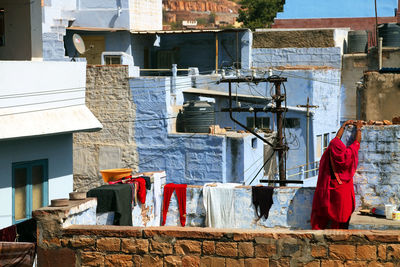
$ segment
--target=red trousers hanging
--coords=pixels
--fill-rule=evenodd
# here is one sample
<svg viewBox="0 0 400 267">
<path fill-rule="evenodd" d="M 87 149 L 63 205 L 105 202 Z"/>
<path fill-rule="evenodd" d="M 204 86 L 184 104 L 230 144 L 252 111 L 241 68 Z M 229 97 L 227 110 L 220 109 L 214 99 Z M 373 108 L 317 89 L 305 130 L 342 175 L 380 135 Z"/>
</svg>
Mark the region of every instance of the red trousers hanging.
<svg viewBox="0 0 400 267">
<path fill-rule="evenodd" d="M 146 184 L 145 179 L 141 178 L 135 178 L 134 181 L 137 181 L 139 183 L 139 187 L 137 191 L 137 197 L 139 201 L 143 204 L 146 202 Z"/>
<path fill-rule="evenodd" d="M 186 220 L 186 194 L 187 184 L 179 184 L 169 183 L 164 186 L 163 208 L 162 213 L 162 226 L 165 225 L 166 219 L 167 214 L 171 197 L 174 190 L 175 190 L 178 202 L 179 209 L 180 215 L 180 221 L 182 226 L 185 226 Z"/>
</svg>

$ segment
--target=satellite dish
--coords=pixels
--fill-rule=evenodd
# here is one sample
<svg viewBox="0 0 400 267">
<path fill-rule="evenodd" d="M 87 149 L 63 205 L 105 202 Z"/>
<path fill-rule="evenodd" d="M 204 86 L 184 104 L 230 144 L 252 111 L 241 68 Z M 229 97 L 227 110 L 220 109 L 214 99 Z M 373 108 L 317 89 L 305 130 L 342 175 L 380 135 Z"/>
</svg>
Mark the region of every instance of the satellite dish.
<svg viewBox="0 0 400 267">
<path fill-rule="evenodd" d="M 85 46 L 84 42 L 82 38 L 79 34 L 73 34 L 73 38 L 72 36 L 74 46 L 76 50 L 79 54 L 84 54 L 85 52 Z"/>
</svg>

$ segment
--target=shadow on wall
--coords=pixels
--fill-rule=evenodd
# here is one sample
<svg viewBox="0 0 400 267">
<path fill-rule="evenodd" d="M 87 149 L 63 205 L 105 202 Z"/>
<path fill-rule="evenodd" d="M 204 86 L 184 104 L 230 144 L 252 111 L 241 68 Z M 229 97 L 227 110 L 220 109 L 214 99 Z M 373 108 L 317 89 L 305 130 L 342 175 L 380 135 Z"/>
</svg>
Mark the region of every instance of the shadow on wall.
<svg viewBox="0 0 400 267">
<path fill-rule="evenodd" d="M 312 207 L 312 203 L 314 192 L 314 190 L 309 190 L 312 188 L 299 188 L 296 192 L 294 196 L 291 200 L 288 208 L 287 217 L 287 223 L 290 229 L 311 229 L 310 219 Z M 308 225 L 308 227 L 305 227 L 304 222 L 304 218 L 308 216 L 306 222 Z M 298 217 L 301 216 L 301 220 L 300 217 Z"/>
</svg>

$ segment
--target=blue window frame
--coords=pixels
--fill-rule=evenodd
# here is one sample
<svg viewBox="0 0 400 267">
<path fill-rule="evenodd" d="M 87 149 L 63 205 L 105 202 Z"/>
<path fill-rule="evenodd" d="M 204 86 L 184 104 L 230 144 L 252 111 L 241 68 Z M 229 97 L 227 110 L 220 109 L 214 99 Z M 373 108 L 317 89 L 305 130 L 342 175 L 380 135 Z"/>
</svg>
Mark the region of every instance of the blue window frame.
<svg viewBox="0 0 400 267">
<path fill-rule="evenodd" d="M 48 205 L 48 162 L 47 158 L 42 160 L 38 160 L 26 162 L 18 162 L 12 164 L 12 193 L 13 199 L 12 203 L 13 215 L 13 224 L 32 218 L 32 211 L 41 207 Z"/>
</svg>

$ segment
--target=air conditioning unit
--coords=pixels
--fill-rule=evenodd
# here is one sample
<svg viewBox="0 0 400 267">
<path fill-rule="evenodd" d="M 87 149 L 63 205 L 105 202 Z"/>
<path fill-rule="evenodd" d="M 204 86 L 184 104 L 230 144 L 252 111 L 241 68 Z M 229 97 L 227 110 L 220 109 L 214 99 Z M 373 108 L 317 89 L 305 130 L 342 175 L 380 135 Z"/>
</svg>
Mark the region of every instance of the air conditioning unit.
<svg viewBox="0 0 400 267">
<path fill-rule="evenodd" d="M 139 77 L 140 75 L 140 69 L 138 66 L 134 66 L 134 61 L 132 56 L 124 52 L 112 51 L 105 51 L 107 52 L 102 52 L 101 57 L 101 64 L 104 65 L 128 65 L 129 77 Z"/>
</svg>

